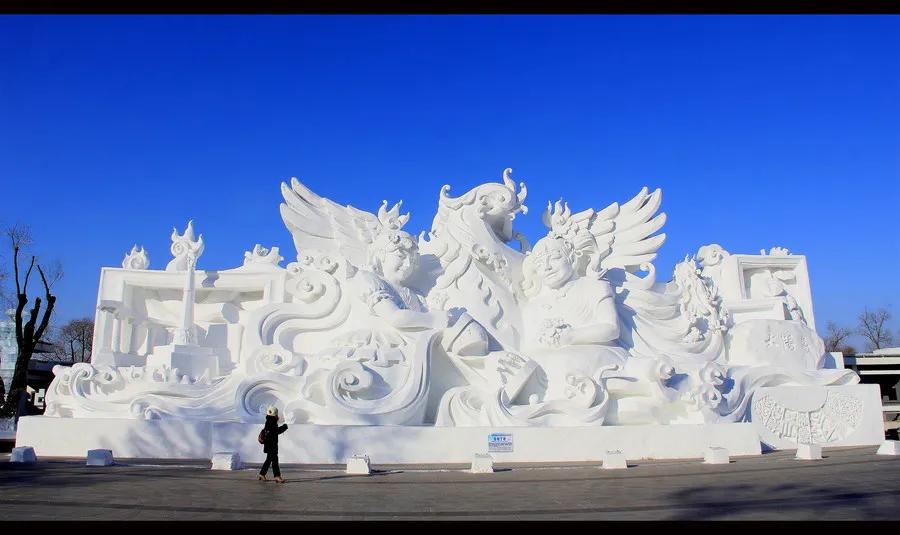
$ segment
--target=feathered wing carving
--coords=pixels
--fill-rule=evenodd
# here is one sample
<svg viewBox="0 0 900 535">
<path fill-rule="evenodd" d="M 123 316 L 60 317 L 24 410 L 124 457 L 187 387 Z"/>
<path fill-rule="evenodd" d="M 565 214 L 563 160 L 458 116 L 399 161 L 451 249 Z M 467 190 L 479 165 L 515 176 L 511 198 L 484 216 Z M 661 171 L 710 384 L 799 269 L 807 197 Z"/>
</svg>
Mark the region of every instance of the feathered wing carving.
<svg viewBox="0 0 900 535">
<path fill-rule="evenodd" d="M 657 252 L 664 242 L 666 237 L 665 233 L 654 235 L 664 224 L 666 220 L 665 212 L 657 215 L 662 199 L 662 191 L 657 188 L 653 193 L 648 195 L 648 188 L 644 186 L 637 195 L 619 208 L 618 213 L 613 219 L 614 225 L 609 253 L 601 258 L 601 266 L 606 269 L 621 267 L 630 272 L 637 271 L 641 265 L 651 262 L 656 258 Z"/>
<path fill-rule="evenodd" d="M 652 262 L 656 258 L 658 250 L 665 241 L 665 233 L 654 235 L 664 224 L 666 219 L 665 213 L 657 214 L 662 200 L 661 190 L 657 189 L 650 195 L 645 186 L 638 194 L 625 204 L 613 203 L 599 211 L 588 209 L 573 215 L 567 204 L 558 201 L 553 205 L 549 203 L 543 215 L 543 223 L 556 234 L 565 238 L 575 246 L 576 251 L 590 253 L 592 266 L 600 271 L 619 267 L 634 274 L 643 264 Z"/>
<path fill-rule="evenodd" d="M 339 253 L 356 267 L 366 266 L 368 259 L 369 246 L 384 228 L 399 229 L 410 218 L 408 214 L 400 215 L 399 211 L 402 201 L 398 202 L 389 211 L 384 200 L 377 215 L 355 208 L 350 205 L 342 206 L 328 199 L 318 196 L 295 178 L 291 178 L 291 187 L 282 182 L 281 189 L 285 202 L 280 205 L 280 212 L 284 223 L 292 235 L 297 251 L 312 249 L 330 253 Z"/>
</svg>

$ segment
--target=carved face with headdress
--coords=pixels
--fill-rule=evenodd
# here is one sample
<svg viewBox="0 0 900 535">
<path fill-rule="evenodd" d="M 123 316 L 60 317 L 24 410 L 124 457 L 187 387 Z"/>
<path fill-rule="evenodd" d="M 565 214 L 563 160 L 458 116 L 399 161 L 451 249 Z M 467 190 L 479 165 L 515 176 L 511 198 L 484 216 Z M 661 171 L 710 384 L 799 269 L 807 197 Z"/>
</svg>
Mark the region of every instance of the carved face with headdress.
<svg viewBox="0 0 900 535">
<path fill-rule="evenodd" d="M 378 210 L 377 217 L 381 227 L 369 247 L 369 263 L 375 273 L 396 284 L 401 284 L 413 274 L 418 265 L 419 257 L 418 247 L 415 237 L 400 229 L 409 220 L 409 214 L 400 214 L 401 201 L 388 210 L 386 200 Z"/>
<path fill-rule="evenodd" d="M 523 263 L 523 285 L 526 295 L 536 295 L 544 285 L 553 289 L 561 288 L 575 276 L 576 253 L 571 243 L 562 237 L 552 233 L 538 241 Z"/>
<path fill-rule="evenodd" d="M 567 205 L 558 202 L 554 205 L 549 204 L 542 218 L 546 226 L 550 229 L 547 236 L 541 239 L 528 254 L 523 263 L 523 292 L 529 297 L 538 294 L 544 285 L 554 289 L 561 288 L 572 279 L 589 272 L 600 275 L 598 266 L 591 264 L 591 253 L 597 251 L 596 240 L 585 225 L 579 225 L 572 219 L 572 215 Z"/>
<path fill-rule="evenodd" d="M 407 232 L 400 230 L 393 230 L 385 229 L 376 238 L 370 246 L 371 257 L 370 262 L 372 270 L 392 283 L 401 284 L 413 274 L 418 264 L 419 256 L 418 247 L 415 239 Z"/>
</svg>

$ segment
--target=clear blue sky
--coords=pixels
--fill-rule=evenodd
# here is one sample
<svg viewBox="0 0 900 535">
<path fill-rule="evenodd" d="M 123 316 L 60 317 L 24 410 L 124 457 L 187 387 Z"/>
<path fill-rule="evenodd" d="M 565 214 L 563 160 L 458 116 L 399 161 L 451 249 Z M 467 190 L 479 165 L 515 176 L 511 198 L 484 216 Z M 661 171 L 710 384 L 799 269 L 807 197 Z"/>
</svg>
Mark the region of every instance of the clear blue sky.
<svg viewBox="0 0 900 535">
<path fill-rule="evenodd" d="M 279 246 L 288 260 L 296 254 L 279 216 L 279 182 L 293 175 L 332 200 L 374 211 L 382 199 L 403 200 L 412 213 L 409 231 L 429 228 L 441 184 L 450 183 L 457 194 L 484 180 L 497 180 L 507 165 L 528 185 L 531 214 L 516 221 L 532 240 L 541 234 L 540 213 L 547 200 L 563 196 L 579 209 L 627 200 L 643 186 L 663 188 L 668 239 L 656 264 L 665 279 L 679 259 L 706 243 L 718 242 L 731 252 L 754 253 L 777 244 L 808 257 L 816 315 L 821 333 L 828 319 L 850 324 L 863 306 L 893 305 L 892 312 L 900 316 L 898 221 L 900 206 L 900 18 L 890 16 L 0 16 L 0 177 L 4 196 L 1 222 L 30 222 L 41 255 L 62 259 L 67 275 L 59 287 L 59 321 L 93 314 L 100 266 L 117 266 L 135 241 L 149 249 L 152 267 L 163 268 L 169 259 L 169 233 L 193 217 L 207 244 L 200 268 L 235 268 L 254 243 Z"/>
</svg>

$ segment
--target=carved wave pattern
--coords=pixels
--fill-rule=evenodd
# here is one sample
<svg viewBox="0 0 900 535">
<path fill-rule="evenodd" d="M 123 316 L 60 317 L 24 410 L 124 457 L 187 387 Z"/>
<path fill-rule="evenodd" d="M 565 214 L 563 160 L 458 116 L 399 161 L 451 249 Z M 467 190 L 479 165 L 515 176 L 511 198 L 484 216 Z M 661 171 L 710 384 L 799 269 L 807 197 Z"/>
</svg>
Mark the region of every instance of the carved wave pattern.
<svg viewBox="0 0 900 535">
<path fill-rule="evenodd" d="M 230 378 L 213 382 L 197 382 L 188 384 L 178 381 L 163 380 L 141 367 L 99 368 L 86 363 L 77 363 L 71 367 L 57 366 L 53 370 L 56 376 L 48 389 L 45 416 L 66 417 L 113 417 L 147 419 L 172 418 L 234 420 L 231 396 L 234 379 Z"/>
</svg>

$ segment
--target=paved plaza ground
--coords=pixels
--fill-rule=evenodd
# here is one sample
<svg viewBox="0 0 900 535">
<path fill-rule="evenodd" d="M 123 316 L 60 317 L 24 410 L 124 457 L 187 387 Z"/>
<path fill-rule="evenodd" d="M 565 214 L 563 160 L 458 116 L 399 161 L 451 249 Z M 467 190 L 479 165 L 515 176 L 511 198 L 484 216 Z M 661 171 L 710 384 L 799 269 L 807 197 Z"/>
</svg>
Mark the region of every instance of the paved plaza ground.
<svg viewBox="0 0 900 535">
<path fill-rule="evenodd" d="M 113 467 L 86 467 L 84 461 L 41 459 L 33 468 L 5 462 L 9 454 L 0 459 L 0 518 L 15 520 L 43 519 L 62 520 L 171 520 L 436 519 L 491 519 L 502 520 L 599 519 L 710 520 L 733 519 L 886 520 L 896 518 L 900 501 L 900 457 L 876 456 L 874 447 L 825 450 L 821 461 L 795 461 L 792 452 L 776 452 L 754 457 L 734 458 L 730 465 L 705 465 L 698 461 L 632 461 L 628 470 L 601 470 L 595 466 L 513 467 L 491 474 L 472 474 L 462 470 L 422 470 L 373 466 L 377 472 L 370 476 L 350 476 L 337 469 L 315 469 L 285 466 L 286 484 L 256 482 L 255 469 L 229 472 L 208 470 L 208 463 L 164 464 L 126 460 Z"/>
</svg>

